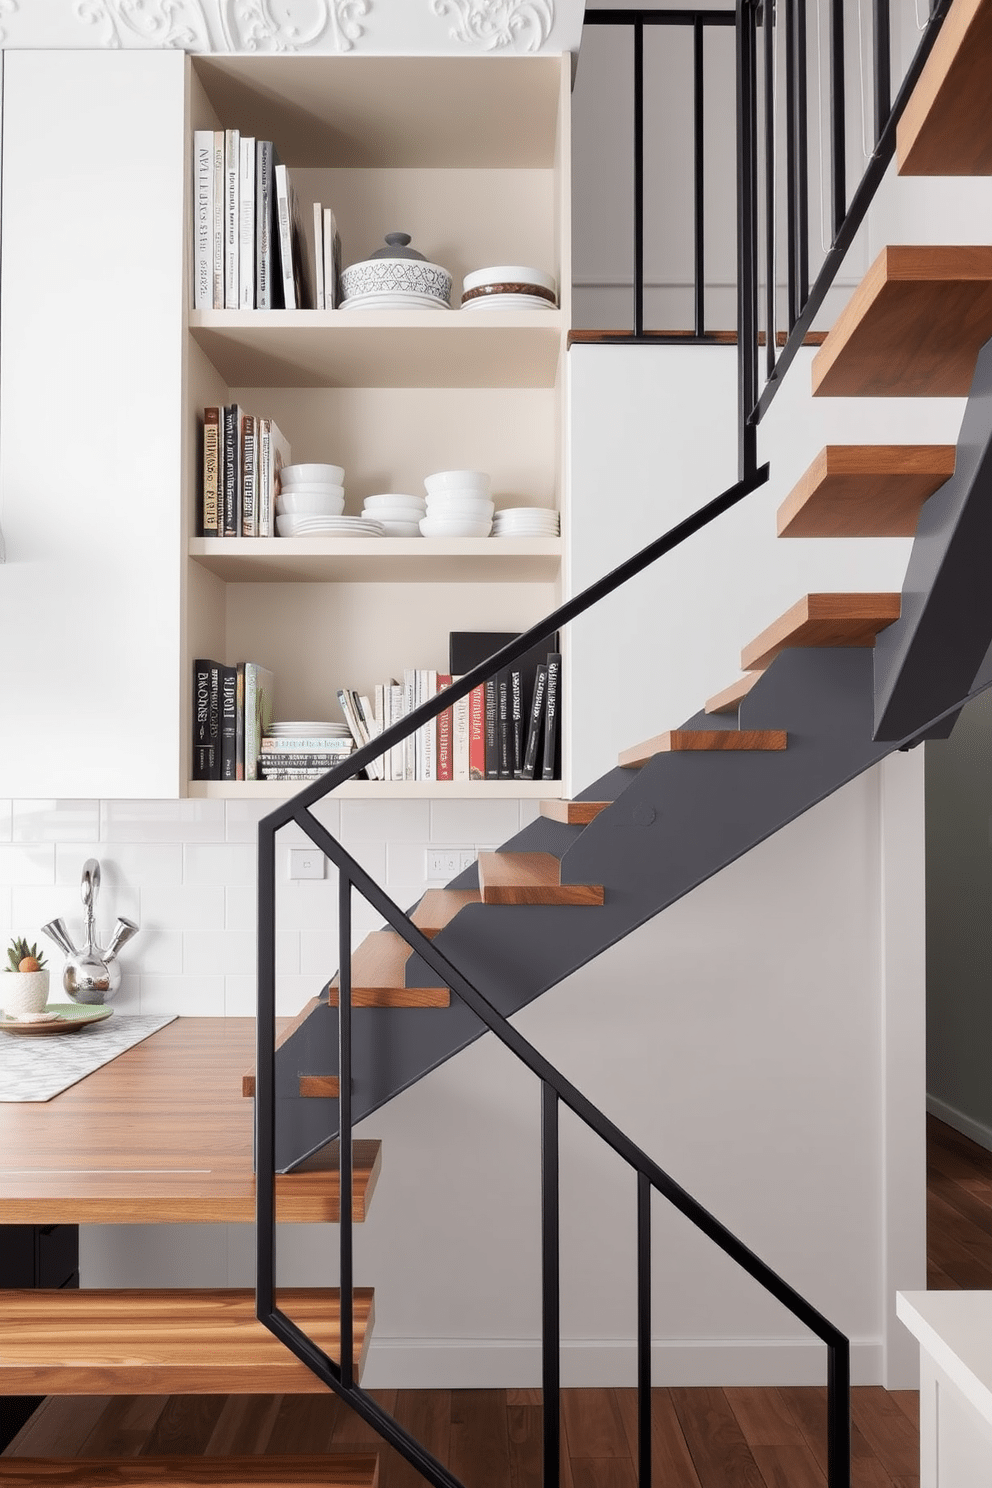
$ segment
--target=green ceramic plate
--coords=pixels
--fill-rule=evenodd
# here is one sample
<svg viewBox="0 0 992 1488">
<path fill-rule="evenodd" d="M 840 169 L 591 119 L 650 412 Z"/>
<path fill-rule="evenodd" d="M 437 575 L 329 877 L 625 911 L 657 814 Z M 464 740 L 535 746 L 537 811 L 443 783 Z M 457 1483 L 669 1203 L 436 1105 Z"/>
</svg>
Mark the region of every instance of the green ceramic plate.
<svg viewBox="0 0 992 1488">
<path fill-rule="evenodd" d="M 114 1013 L 112 1007 L 74 1004 L 48 1003 L 45 1012 L 59 1015 L 56 1019 L 46 1023 L 20 1021 L 9 1018 L 6 1014 L 0 1015 L 0 1031 L 40 1036 L 81 1031 L 86 1025 L 107 1019 Z"/>
<path fill-rule="evenodd" d="M 99 1021 L 110 1017 L 113 1013 L 113 1008 L 105 1005 L 90 1005 L 76 1004 L 48 1003 L 45 1009 L 46 1013 L 56 1013 L 63 1018 L 71 1021 L 92 1022 Z"/>
</svg>

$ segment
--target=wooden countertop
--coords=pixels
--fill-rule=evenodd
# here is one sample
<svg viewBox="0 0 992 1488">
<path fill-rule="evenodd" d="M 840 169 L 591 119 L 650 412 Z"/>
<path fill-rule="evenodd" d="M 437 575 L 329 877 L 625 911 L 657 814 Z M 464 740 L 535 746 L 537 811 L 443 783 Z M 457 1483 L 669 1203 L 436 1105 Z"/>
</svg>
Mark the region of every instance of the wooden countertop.
<svg viewBox="0 0 992 1488">
<path fill-rule="evenodd" d="M 242 1075 L 254 1063 L 254 1020 L 249 1018 L 180 1018 L 46 1103 L 0 1103 L 0 1223 L 106 1223 L 249 1222 L 254 1220 L 253 1101 L 242 1096 Z M 332 1144 L 303 1170 L 277 1179 L 277 1218 L 284 1222 L 337 1221 L 340 1197 L 337 1144 Z M 380 1144 L 374 1140 L 354 1142 L 353 1218 L 362 1221 L 379 1172 Z"/>
</svg>

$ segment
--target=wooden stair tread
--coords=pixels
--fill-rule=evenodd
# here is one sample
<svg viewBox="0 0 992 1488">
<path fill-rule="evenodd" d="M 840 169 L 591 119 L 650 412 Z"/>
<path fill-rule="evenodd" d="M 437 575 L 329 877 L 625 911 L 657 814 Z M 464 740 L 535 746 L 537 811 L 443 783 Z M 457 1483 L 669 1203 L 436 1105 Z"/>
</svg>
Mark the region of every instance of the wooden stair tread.
<svg viewBox="0 0 992 1488">
<path fill-rule="evenodd" d="M 780 651 L 792 647 L 873 647 L 878 633 L 899 618 L 901 597 L 898 593 L 853 593 L 849 594 L 809 594 L 800 600 L 743 649 L 741 657 L 741 668 L 746 671 L 765 668 Z"/>
<path fill-rule="evenodd" d="M 481 895 L 477 889 L 434 889 L 426 891 L 410 918 L 427 938 L 432 939 L 467 905 L 481 903 Z"/>
<path fill-rule="evenodd" d="M 582 884 L 562 884 L 560 879 L 561 863 L 552 854 L 523 852 L 488 852 L 479 854 L 478 861 L 482 903 L 490 905 L 601 905 L 605 896 L 602 885 Z"/>
<path fill-rule="evenodd" d="M 376 1488 L 378 1481 L 378 1457 L 368 1454 L 265 1456 L 199 1456 L 63 1459 L 0 1456 L 0 1484 L 5 1488 L 98 1488 L 145 1488 L 148 1484 L 166 1488 L 280 1488 L 295 1488 L 299 1485 L 318 1484 L 325 1488 Z"/>
<path fill-rule="evenodd" d="M 318 1075 L 299 1072 L 299 1096 L 304 1097 L 338 1099 L 340 1092 L 340 1082 L 337 1075 Z M 250 1098 L 255 1098 L 255 1071 L 249 1071 L 243 1077 L 243 1096 Z"/>
<path fill-rule="evenodd" d="M 954 445 L 894 445 L 862 446 L 830 445 L 822 450 L 780 507 L 776 518 L 779 537 L 878 537 L 915 535 L 922 504 L 953 474 L 956 452 Z"/>
<path fill-rule="evenodd" d="M 779 730 L 749 731 L 727 729 L 723 730 L 676 730 L 668 731 L 621 752 L 618 763 L 623 767 L 630 768 L 642 766 L 657 754 L 670 752 L 779 751 L 787 749 L 787 732 Z"/>
<path fill-rule="evenodd" d="M 742 700 L 750 691 L 762 675 L 761 671 L 751 671 L 708 700 L 703 708 L 707 714 L 719 714 L 736 712 Z"/>
<path fill-rule="evenodd" d="M 540 814 L 547 819 L 570 825 L 587 825 L 612 803 L 599 801 L 580 801 L 557 799 L 540 802 Z"/>
<path fill-rule="evenodd" d="M 900 175 L 992 175 L 992 130 L 989 113 L 989 59 L 992 54 L 992 3 L 988 0 L 955 0 L 947 15 L 897 128 L 897 154 Z"/>
<path fill-rule="evenodd" d="M 390 930 L 371 932 L 352 954 L 352 1005 L 356 1007 L 447 1007 L 450 1003 L 450 990 L 446 987 L 409 988 L 405 986 L 405 969 L 412 950 L 397 932 Z M 330 1004 L 336 1007 L 338 979 L 335 975 L 330 988 Z"/>
<path fill-rule="evenodd" d="M 970 388 L 979 350 L 992 335 L 992 246 L 925 246 L 895 245 L 884 248 L 842 312 L 811 364 L 813 394 L 833 396 L 966 396 Z"/>
<path fill-rule="evenodd" d="M 163 1290 L 0 1291 L 0 1392 L 8 1394 L 322 1393 L 327 1387 L 255 1318 L 255 1291 L 246 1289 Z M 332 1358 L 338 1357 L 340 1302 L 337 1289 L 279 1288 L 278 1306 Z M 372 1330 L 373 1290 L 354 1289 L 355 1357 L 363 1364 Z"/>
<path fill-rule="evenodd" d="M 278 1050 L 307 1019 L 320 1004 L 320 999 L 315 997 L 308 1000 L 298 1014 L 277 1030 L 274 1047 Z M 242 1096 L 247 1097 L 253 1097 L 255 1092 L 255 1072 L 254 1067 L 243 1074 L 242 1081 Z"/>
</svg>

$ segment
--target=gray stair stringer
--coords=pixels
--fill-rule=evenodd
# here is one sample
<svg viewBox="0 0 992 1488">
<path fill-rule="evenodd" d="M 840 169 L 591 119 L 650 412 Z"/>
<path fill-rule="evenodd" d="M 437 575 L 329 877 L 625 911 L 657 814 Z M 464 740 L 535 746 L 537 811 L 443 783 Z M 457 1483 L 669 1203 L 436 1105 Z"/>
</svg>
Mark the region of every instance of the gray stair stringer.
<svg viewBox="0 0 992 1488">
<path fill-rule="evenodd" d="M 511 1015 L 896 748 L 898 744 L 873 740 L 874 688 L 870 649 L 790 649 L 780 654 L 741 704 L 741 728 L 785 728 L 789 737 L 786 751 L 671 752 L 657 755 L 639 770 L 612 771 L 586 793 L 593 800 L 619 777 L 629 782 L 610 806 L 585 828 L 577 829 L 539 819 L 505 845 L 510 850 L 547 850 L 564 830 L 569 840 L 562 857 L 562 881 L 604 883 L 607 898 L 603 907 L 467 906 L 438 934 L 435 944 L 504 1016 Z M 448 1009 L 354 1009 L 353 1016 L 353 1119 L 360 1120 L 480 1036 L 485 1026 L 454 997 Z M 279 1051 L 277 1149 L 280 1167 L 292 1165 L 336 1134 L 336 1101 L 291 1099 L 297 1073 L 336 1072 L 336 1010 L 322 1006 Z M 414 956 L 408 967 L 407 985 L 436 985 L 435 975 Z"/>
</svg>

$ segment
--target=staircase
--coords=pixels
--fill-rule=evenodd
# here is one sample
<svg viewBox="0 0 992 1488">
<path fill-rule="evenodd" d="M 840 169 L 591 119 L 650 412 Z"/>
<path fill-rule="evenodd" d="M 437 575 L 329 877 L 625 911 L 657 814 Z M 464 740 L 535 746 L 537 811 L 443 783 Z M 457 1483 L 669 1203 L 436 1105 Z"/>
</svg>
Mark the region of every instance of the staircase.
<svg viewBox="0 0 992 1488">
<path fill-rule="evenodd" d="M 375 931 L 354 950 L 344 1013 L 338 978 L 278 1037 L 273 1084 L 263 1062 L 244 1076 L 244 1095 L 274 1110 L 273 1166 L 282 1174 L 297 1170 L 337 1135 L 486 1032 L 485 1005 L 505 1019 L 892 751 L 947 733 L 969 692 L 992 681 L 980 671 L 992 638 L 987 570 L 992 534 L 992 249 L 894 246 L 881 253 L 813 361 L 813 388 L 818 396 L 970 395 L 958 446 L 827 446 L 779 508 L 779 538 L 916 536 L 902 594 L 806 594 L 758 637 L 741 637 L 741 674 L 690 718 L 622 751 L 615 767 L 571 801 L 543 803 L 540 819 L 440 890 L 427 892 L 409 914 L 413 929 Z M 256 1321 L 254 1296 L 243 1292 L 4 1293 L 0 1305 L 0 1379 L 6 1392 L 101 1393 L 352 1389 L 342 1358 L 340 1294 L 321 1289 L 279 1296 L 279 1305 L 311 1343 L 306 1347 Z M 992 0 L 955 0 L 901 122 L 898 153 L 902 172 L 991 173 L 987 78 L 992 59 Z M 375 1457 L 61 1463 L 0 1457 L 0 1484 L 278 1484 L 315 1480 L 345 1488 L 376 1484 Z M 373 1323 L 373 1293 L 350 1286 L 350 1221 L 345 1217 L 354 1371 L 359 1378 Z M 340 866 L 347 856 L 306 810 L 325 788 L 313 787 L 269 822 L 296 817 Z M 341 1184 L 371 1191 L 376 1155 L 358 1153 L 342 1175 Z M 686 1213 L 691 1203 L 658 1168 L 648 1175 Z M 398 1437 L 390 1437 L 437 1483 L 452 1481 Z M 326 1052 L 341 1046 L 349 1055 L 351 1078 L 342 1092 L 340 1070 Z M 389 903 L 352 864 L 356 886 L 380 908 Z M 761 1265 L 732 1240 L 726 1248 L 755 1275 Z M 556 1116 L 545 1100 L 545 1139 L 554 1140 Z M 259 1312 L 271 1313 L 273 1300 L 260 1281 Z M 834 1456 L 830 1483 L 849 1482 Z M 620 1155 L 637 1151 L 617 1133 Z M 649 1418 L 640 1442 L 649 1459 Z M 261 1144 L 259 1187 L 269 1149 Z"/>
</svg>

